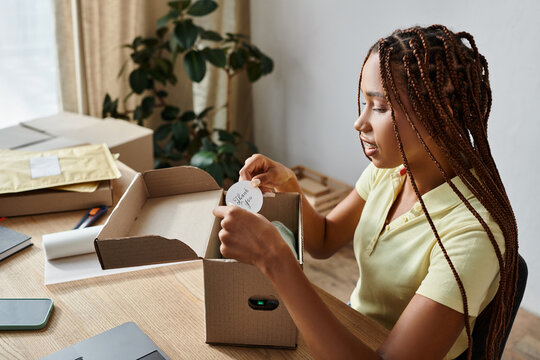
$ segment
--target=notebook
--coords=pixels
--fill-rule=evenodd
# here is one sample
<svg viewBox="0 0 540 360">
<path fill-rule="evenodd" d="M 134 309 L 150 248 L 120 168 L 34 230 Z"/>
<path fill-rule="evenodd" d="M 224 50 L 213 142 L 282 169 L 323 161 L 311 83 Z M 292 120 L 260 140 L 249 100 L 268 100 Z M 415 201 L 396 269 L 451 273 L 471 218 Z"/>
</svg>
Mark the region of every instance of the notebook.
<svg viewBox="0 0 540 360">
<path fill-rule="evenodd" d="M 147 360 L 170 360 L 145 333 L 133 322 L 128 322 L 66 348 L 60 351 L 42 358 L 41 360 Z"/>
<path fill-rule="evenodd" d="M 17 252 L 31 245 L 32 245 L 31 238 L 30 236 L 23 234 L 2 226 L 0 226 L 0 261 Z"/>
</svg>

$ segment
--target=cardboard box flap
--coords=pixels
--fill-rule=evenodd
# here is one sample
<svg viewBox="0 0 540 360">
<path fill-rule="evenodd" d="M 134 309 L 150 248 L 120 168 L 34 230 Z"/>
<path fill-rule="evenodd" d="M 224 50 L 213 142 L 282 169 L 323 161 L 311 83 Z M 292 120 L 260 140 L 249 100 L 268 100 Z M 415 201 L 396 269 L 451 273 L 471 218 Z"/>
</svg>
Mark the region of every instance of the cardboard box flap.
<svg viewBox="0 0 540 360">
<path fill-rule="evenodd" d="M 224 192 L 207 173 L 194 167 L 186 167 L 180 171 L 176 168 L 153 170 L 136 176 L 117 205 L 95 241 L 95 248 L 103 268 L 189 260 L 199 258 L 219 256 L 219 241 L 217 237 L 219 222 L 212 213 L 213 209 L 221 203 Z M 183 186 L 187 187 L 193 192 L 188 192 Z"/>
<path fill-rule="evenodd" d="M 174 239 L 169 239 L 159 236 L 142 236 L 140 237 L 130 237 L 118 239 L 110 239 L 103 241 L 96 240 L 95 245 L 96 251 L 101 265 L 103 269 L 109 269 L 163 263 L 179 261 L 193 260 L 200 259 L 197 255 L 189 246 L 178 240 Z"/>
<path fill-rule="evenodd" d="M 113 239 L 128 236 L 131 227 L 144 205 L 148 196 L 148 192 L 141 174 L 137 173 L 107 220 L 104 227 L 98 236 L 99 239 Z M 120 204 L 122 205 L 120 210 Z"/>
<path fill-rule="evenodd" d="M 183 166 L 154 170 L 150 170 L 143 173 L 144 180 L 151 197 L 156 197 L 174 195 L 214 190 L 219 190 L 220 188 L 211 175 L 205 171 L 195 167 L 189 166 Z"/>
</svg>

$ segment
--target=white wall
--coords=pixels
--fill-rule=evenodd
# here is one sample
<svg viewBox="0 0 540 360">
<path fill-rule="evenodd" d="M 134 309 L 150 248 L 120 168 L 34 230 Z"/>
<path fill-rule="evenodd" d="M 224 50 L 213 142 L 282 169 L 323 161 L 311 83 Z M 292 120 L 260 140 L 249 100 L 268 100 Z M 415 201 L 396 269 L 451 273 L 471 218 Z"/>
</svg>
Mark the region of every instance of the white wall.
<svg viewBox="0 0 540 360">
<path fill-rule="evenodd" d="M 522 306 L 540 315 L 540 237 L 535 224 L 539 215 L 540 149 L 538 137 L 540 133 L 540 41 L 540 2 L 533 0 L 515 2 L 486 0 L 441 2 L 422 0 L 380 2 L 351 0 L 326 1 L 304 0 L 256 0 L 251 2 L 252 41 L 275 60 L 275 72 L 254 85 L 255 115 L 255 140 L 261 152 L 290 166 L 302 164 L 342 180 L 352 185 L 367 164 L 353 125 L 357 112 L 356 102 L 359 70 L 369 46 L 381 37 L 386 36 L 397 28 L 441 23 L 456 31 L 464 30 L 473 34 L 480 50 L 488 59 L 493 95 L 493 106 L 488 130 L 493 153 L 515 211 L 519 229 L 520 251 L 529 265 L 529 280 Z"/>
</svg>

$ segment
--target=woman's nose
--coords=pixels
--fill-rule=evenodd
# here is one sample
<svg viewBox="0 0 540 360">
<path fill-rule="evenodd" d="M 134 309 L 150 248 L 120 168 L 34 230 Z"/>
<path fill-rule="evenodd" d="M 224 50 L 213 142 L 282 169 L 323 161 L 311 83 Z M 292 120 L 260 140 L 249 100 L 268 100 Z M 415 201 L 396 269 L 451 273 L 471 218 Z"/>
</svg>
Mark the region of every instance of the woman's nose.
<svg viewBox="0 0 540 360">
<path fill-rule="evenodd" d="M 365 127 L 366 129 L 367 121 L 365 112 L 364 112 L 360 114 L 354 123 L 354 125 L 353 125 L 355 129 L 356 130 L 360 132 L 366 132 Z"/>
</svg>

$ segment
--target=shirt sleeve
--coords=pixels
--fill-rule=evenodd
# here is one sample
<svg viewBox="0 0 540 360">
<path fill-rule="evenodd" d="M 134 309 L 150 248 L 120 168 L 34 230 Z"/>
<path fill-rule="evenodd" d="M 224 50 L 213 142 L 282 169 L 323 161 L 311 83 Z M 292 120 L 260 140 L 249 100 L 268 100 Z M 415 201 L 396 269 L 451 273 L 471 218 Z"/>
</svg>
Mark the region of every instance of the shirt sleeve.
<svg viewBox="0 0 540 360">
<path fill-rule="evenodd" d="M 493 298 L 498 288 L 499 280 L 499 264 L 493 247 L 486 232 L 480 224 L 476 223 L 461 224 L 445 234 L 441 231 L 439 234 L 443 244 L 463 284 L 467 298 L 469 315 L 476 317 Z M 464 312 L 462 296 L 456 280 L 447 261 L 439 245 L 436 242 L 430 254 L 430 263 L 427 274 L 416 293 L 424 296 L 462 313 Z M 502 254 L 504 254 L 504 238 L 498 226 L 494 221 L 490 227 L 498 244 Z"/>
<path fill-rule="evenodd" d="M 365 200 L 367 200 L 369 194 L 374 183 L 377 168 L 371 162 L 362 173 L 362 174 L 355 184 L 355 188 L 359 195 L 361 197 Z"/>
</svg>

